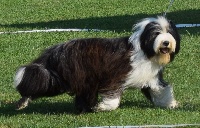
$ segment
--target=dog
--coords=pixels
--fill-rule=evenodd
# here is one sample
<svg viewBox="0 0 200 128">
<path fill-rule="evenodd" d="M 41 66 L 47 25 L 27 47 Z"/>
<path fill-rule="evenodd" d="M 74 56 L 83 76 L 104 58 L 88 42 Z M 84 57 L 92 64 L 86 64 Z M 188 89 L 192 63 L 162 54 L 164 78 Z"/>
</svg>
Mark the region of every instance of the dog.
<svg viewBox="0 0 200 128">
<path fill-rule="evenodd" d="M 28 106 L 29 102 L 38 98 L 48 96 L 54 96 L 65 93 L 73 95 L 76 109 L 80 113 L 98 111 L 109 111 L 117 109 L 120 103 L 121 96 L 125 89 L 131 87 L 140 89 L 144 96 L 152 102 L 156 106 L 167 108 L 175 108 L 178 106 L 178 102 L 174 99 L 173 89 L 171 85 L 164 81 L 163 76 L 163 68 L 169 63 L 174 60 L 175 56 L 180 51 L 180 36 L 174 23 L 161 16 L 154 18 L 146 18 L 135 24 L 133 28 L 133 33 L 130 37 L 108 38 L 97 38 L 75 39 L 65 43 L 55 45 L 43 51 L 43 53 L 36 59 L 29 64 L 21 67 L 17 70 L 14 80 L 14 86 L 22 97 L 16 104 L 16 109 L 22 109 Z M 102 99 L 97 99 L 99 95 Z"/>
</svg>

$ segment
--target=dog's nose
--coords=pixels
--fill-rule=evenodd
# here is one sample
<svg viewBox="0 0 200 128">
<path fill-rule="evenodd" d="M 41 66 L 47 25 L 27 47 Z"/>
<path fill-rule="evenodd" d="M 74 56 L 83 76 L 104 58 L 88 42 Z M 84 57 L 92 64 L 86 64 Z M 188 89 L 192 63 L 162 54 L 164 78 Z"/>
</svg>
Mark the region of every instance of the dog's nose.
<svg viewBox="0 0 200 128">
<path fill-rule="evenodd" d="M 168 46 L 169 45 L 169 41 L 164 41 L 163 44 L 163 46 Z"/>
</svg>

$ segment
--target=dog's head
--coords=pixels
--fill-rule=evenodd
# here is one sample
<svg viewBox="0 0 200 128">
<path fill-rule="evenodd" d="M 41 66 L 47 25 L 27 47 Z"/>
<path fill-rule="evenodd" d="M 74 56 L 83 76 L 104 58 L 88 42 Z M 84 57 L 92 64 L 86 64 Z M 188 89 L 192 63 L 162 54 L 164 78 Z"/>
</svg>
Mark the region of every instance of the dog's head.
<svg viewBox="0 0 200 128">
<path fill-rule="evenodd" d="M 160 17 L 156 18 L 147 18 L 138 23 L 134 28 L 135 29 L 135 33 L 131 36 L 132 42 L 136 48 L 136 50 L 142 50 L 145 54 L 150 60 L 159 64 L 160 65 L 164 65 L 170 62 L 174 59 L 174 55 L 178 53 L 180 48 L 180 37 L 178 33 L 175 25 L 170 21 L 163 17 Z"/>
</svg>

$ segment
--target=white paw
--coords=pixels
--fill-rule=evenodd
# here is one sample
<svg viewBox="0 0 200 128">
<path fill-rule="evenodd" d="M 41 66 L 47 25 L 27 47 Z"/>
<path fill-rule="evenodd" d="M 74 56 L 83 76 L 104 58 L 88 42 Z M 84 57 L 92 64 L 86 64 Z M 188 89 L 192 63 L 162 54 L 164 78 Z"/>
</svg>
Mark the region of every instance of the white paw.
<svg viewBox="0 0 200 128">
<path fill-rule="evenodd" d="M 168 108 L 172 109 L 177 108 L 179 103 L 175 100 L 173 100 L 168 106 Z"/>
<path fill-rule="evenodd" d="M 103 102 L 101 102 L 96 106 L 94 107 L 94 111 L 110 111 L 114 110 L 118 108 L 120 102 L 120 98 L 118 96 L 117 98 L 107 99 L 109 98 L 105 98 L 101 101 Z"/>
<path fill-rule="evenodd" d="M 160 107 L 164 108 L 168 108 L 173 109 L 178 107 L 178 102 L 175 100 L 168 102 L 154 102 L 154 105 Z"/>
<path fill-rule="evenodd" d="M 96 106 L 94 107 L 94 111 L 109 111 L 108 106 L 107 106 L 102 102 L 100 103 Z"/>
<path fill-rule="evenodd" d="M 106 104 L 102 102 L 100 103 L 96 106 L 94 107 L 94 111 L 110 111 L 114 110 L 118 108 L 118 105 L 116 105 Z"/>
</svg>

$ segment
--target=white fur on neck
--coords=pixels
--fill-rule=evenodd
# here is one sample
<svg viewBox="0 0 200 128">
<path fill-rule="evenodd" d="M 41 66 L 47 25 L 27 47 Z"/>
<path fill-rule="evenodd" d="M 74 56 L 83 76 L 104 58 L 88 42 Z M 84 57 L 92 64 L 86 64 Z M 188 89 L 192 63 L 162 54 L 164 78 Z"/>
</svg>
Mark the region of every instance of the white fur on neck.
<svg viewBox="0 0 200 128">
<path fill-rule="evenodd" d="M 125 88 L 130 87 L 142 88 L 146 86 L 153 86 L 153 84 L 148 84 L 153 80 L 157 81 L 157 75 L 160 70 L 161 70 L 162 66 L 160 66 L 157 64 L 149 60 L 146 56 L 143 51 L 140 51 L 136 53 L 131 57 L 132 64 L 131 62 L 132 70 L 133 71 L 130 71 L 127 77 L 126 83 L 124 84 Z M 152 87 L 155 88 L 157 87 Z M 156 84 L 155 86 L 157 86 Z"/>
</svg>

